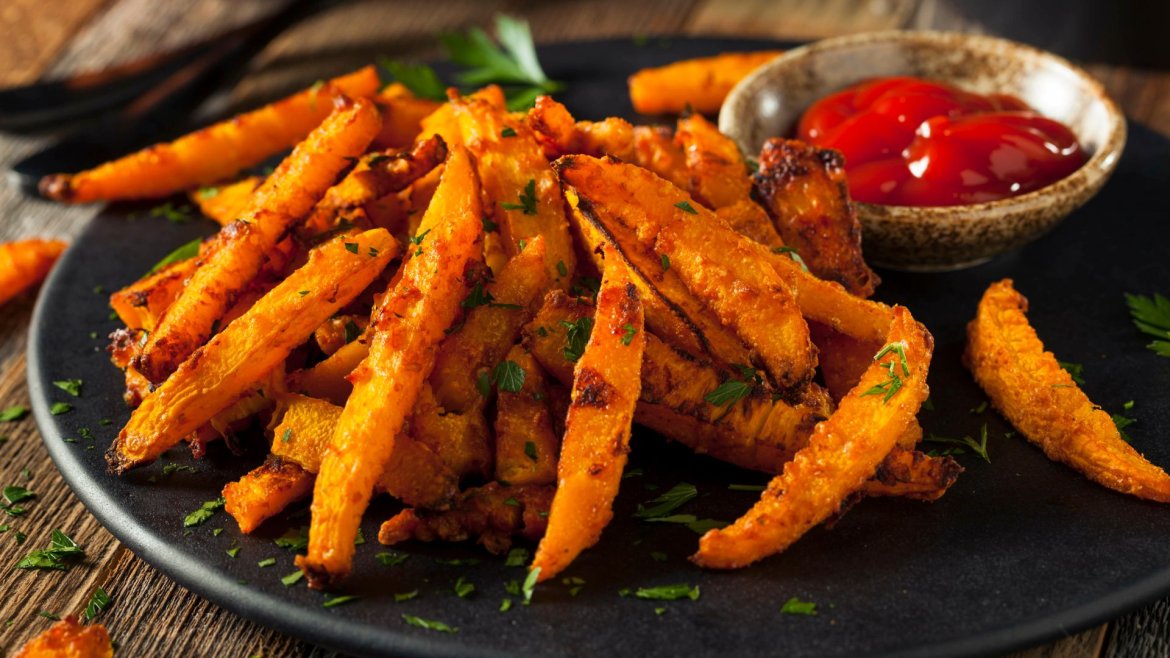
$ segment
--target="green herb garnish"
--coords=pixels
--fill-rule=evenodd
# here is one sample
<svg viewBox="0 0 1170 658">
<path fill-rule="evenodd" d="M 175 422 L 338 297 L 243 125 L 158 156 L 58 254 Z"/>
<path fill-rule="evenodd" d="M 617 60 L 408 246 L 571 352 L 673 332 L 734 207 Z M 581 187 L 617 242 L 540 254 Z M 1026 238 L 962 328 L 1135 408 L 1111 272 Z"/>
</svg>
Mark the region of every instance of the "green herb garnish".
<svg viewBox="0 0 1170 658">
<path fill-rule="evenodd" d="M 812 602 L 802 601 L 796 597 L 790 597 L 784 604 L 780 610 L 781 614 L 813 616 L 817 615 L 816 604 Z"/>
<path fill-rule="evenodd" d="M 1170 357 L 1170 300 L 1160 294 L 1155 293 L 1152 298 L 1142 295 L 1125 294 L 1125 298 L 1129 307 L 1135 326 L 1142 332 L 1156 338 L 1146 346 L 1160 356 Z"/>
<path fill-rule="evenodd" d="M 639 588 L 633 593 L 637 598 L 649 600 L 663 600 L 670 601 L 684 599 L 697 600 L 700 596 L 700 590 L 698 586 L 693 586 L 683 583 L 678 584 L 668 585 L 648 588 Z"/>
<path fill-rule="evenodd" d="M 86 621 L 91 621 L 95 618 L 112 603 L 112 599 L 102 587 L 98 586 L 95 590 L 82 615 Z"/>
<path fill-rule="evenodd" d="M 681 201 L 673 205 L 676 207 L 690 214 L 698 214 L 694 207 L 690 203 L 686 201 Z"/>
<path fill-rule="evenodd" d="M 664 517 L 687 502 L 697 497 L 698 493 L 696 486 L 683 482 L 676 485 L 666 492 L 640 505 L 634 515 L 637 518 L 648 519 Z"/>
<path fill-rule="evenodd" d="M 905 353 L 905 346 L 903 342 L 886 344 L 873 358 L 874 362 L 880 362 L 883 357 L 890 354 L 895 354 L 898 358 L 892 359 L 885 364 L 887 375 L 886 381 L 876 384 L 861 394 L 862 397 L 872 395 L 883 395 L 883 404 L 887 403 L 904 385 L 903 375 L 908 377 L 910 373 Z M 901 374 L 897 371 L 900 364 Z"/>
<path fill-rule="evenodd" d="M 501 202 L 501 207 L 506 210 L 520 210 L 526 215 L 537 215 L 537 200 L 534 179 L 529 179 L 519 197 L 519 203 Z"/>
<path fill-rule="evenodd" d="M 985 423 L 981 429 L 981 439 L 977 442 L 969 436 L 958 438 L 941 437 L 931 434 L 924 441 L 931 443 L 945 444 L 953 447 L 931 452 L 934 456 L 941 455 L 963 454 L 969 449 L 990 464 L 990 458 L 987 450 L 988 428 Z"/>
<path fill-rule="evenodd" d="M 31 569 L 67 571 L 71 562 L 84 555 L 84 551 L 68 536 L 58 529 L 54 529 L 51 534 L 50 548 L 33 551 L 15 565 L 15 568 L 30 570 Z"/>
<path fill-rule="evenodd" d="M 189 514 L 184 518 L 183 527 L 191 527 L 200 525 L 210 519 L 216 511 L 223 508 L 226 500 L 222 497 L 213 500 L 204 502 L 200 508 Z"/>
<path fill-rule="evenodd" d="M 456 633 L 460 630 L 440 621 L 429 620 L 403 613 L 401 616 L 407 624 L 428 630 L 449 633 Z"/>
<path fill-rule="evenodd" d="M 576 362 L 583 354 L 594 325 L 594 318 L 586 316 L 574 321 L 561 320 L 561 324 L 567 328 L 565 347 L 563 349 L 563 355 L 566 360 Z"/>
<path fill-rule="evenodd" d="M 75 397 L 79 397 L 81 392 L 81 388 L 83 384 L 83 380 L 79 379 L 66 379 L 53 382 L 54 386 L 66 392 Z"/>
</svg>

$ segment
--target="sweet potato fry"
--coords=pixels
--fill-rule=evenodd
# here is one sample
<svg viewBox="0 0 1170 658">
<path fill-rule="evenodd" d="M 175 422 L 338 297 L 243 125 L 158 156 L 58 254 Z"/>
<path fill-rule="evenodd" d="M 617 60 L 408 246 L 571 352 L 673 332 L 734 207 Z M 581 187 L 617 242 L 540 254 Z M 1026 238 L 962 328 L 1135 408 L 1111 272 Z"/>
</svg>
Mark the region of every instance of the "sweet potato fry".
<svg viewBox="0 0 1170 658">
<path fill-rule="evenodd" d="M 513 485 L 550 484 L 556 482 L 557 460 L 561 437 L 555 433 L 547 400 L 548 394 L 543 372 L 533 357 L 522 347 L 515 345 L 507 355 L 507 360 L 515 364 L 525 373 L 521 390 L 514 392 L 500 390 L 497 399 L 497 413 L 495 421 L 496 441 L 496 479 Z"/>
<path fill-rule="evenodd" d="M 221 185 L 201 187 L 188 193 L 189 198 L 199 209 L 202 214 L 222 226 L 226 226 L 244 216 L 251 204 L 252 196 L 264 180 L 257 176 L 248 176 L 237 181 Z"/>
<path fill-rule="evenodd" d="M 304 223 L 308 232 L 322 233 L 332 228 L 339 216 L 388 194 L 399 192 L 446 160 L 447 148 L 441 137 L 433 136 L 416 143 L 410 150 L 398 152 L 376 152 L 363 157 L 342 181 L 329 188 Z"/>
<path fill-rule="evenodd" d="M 737 83 L 761 65 L 781 55 L 783 51 L 769 50 L 765 51 L 724 53 L 716 56 L 677 61 L 662 67 L 642 69 L 630 77 L 628 82 L 630 97 L 636 111 L 643 114 L 679 114 L 688 109 L 705 114 L 716 114 L 728 94 Z"/>
<path fill-rule="evenodd" d="M 119 318 L 129 329 L 153 331 L 161 317 L 179 295 L 187 281 L 197 268 L 199 260 L 194 257 L 176 262 L 153 274 L 112 294 L 110 298 L 110 306 L 118 314 Z"/>
<path fill-rule="evenodd" d="M 454 106 L 450 101 L 442 104 L 429 115 L 423 118 L 421 122 L 421 131 L 417 139 L 423 139 L 435 135 L 440 136 L 452 149 L 456 146 L 465 146 Z M 482 101 L 494 108 L 504 111 L 506 103 L 502 88 L 494 84 L 483 87 L 466 98 Z M 448 98 L 457 101 L 460 97 L 455 89 L 448 89 Z"/>
<path fill-rule="evenodd" d="M 462 303 L 465 313 L 463 323 L 444 340 L 439 349 L 430 381 L 439 404 L 449 412 L 460 412 L 476 408 L 485 401 L 477 385 L 480 375 L 492 369 L 500 362 L 519 336 L 521 328 L 530 316 L 531 310 L 551 284 L 546 265 L 545 240 L 538 235 L 523 251 L 509 261 L 495 281 L 484 285 L 479 283 Z"/>
<path fill-rule="evenodd" d="M 386 492 L 409 505 L 425 508 L 443 508 L 450 504 L 458 492 L 458 477 L 444 464 L 442 459 L 426 446 L 408 436 L 400 436 L 375 486 L 376 490 Z M 281 396 L 270 452 L 274 457 L 285 462 L 296 464 L 309 473 L 317 473 L 342 413 L 342 408 L 326 401 L 294 394 Z"/>
<path fill-rule="evenodd" d="M 696 199 L 711 209 L 735 231 L 769 247 L 783 247 L 783 242 L 764 209 L 752 200 L 752 183 L 747 171 L 747 165 L 735 142 L 718 131 L 714 125 L 699 114 L 679 119 L 675 139 L 684 149 L 686 166 L 690 174 L 689 190 Z"/>
<path fill-rule="evenodd" d="M 559 160 L 556 166 L 566 187 L 571 189 L 570 204 L 580 208 L 583 203 L 606 224 L 629 226 L 643 245 L 651 245 L 663 264 L 669 264 L 693 295 L 714 311 L 724 325 L 732 328 L 757 353 L 764 368 L 783 394 L 794 395 L 812 378 L 817 360 L 805 324 L 786 281 L 770 268 L 759 266 L 770 259 L 768 249 L 733 232 L 684 192 L 645 169 L 610 159 L 573 156 Z"/>
<path fill-rule="evenodd" d="M 968 338 L 964 361 L 994 406 L 1030 441 L 1042 449 L 1050 459 L 1065 463 L 1095 482 L 1116 491 L 1159 502 L 1170 502 L 1170 475 L 1146 459 L 1122 438 L 1110 415 L 1089 400 L 1052 353 L 1047 351 L 1026 317 L 1028 302 L 1014 287 L 1009 278 L 990 285 L 980 301 L 975 319 L 967 326 Z"/>
<path fill-rule="evenodd" d="M 111 639 L 105 627 L 99 623 L 82 625 L 74 615 L 55 623 L 47 630 L 36 636 L 17 651 L 12 658 L 113 658 L 114 652 Z"/>
<path fill-rule="evenodd" d="M 306 215 L 352 158 L 362 153 L 377 130 L 379 117 L 371 102 L 360 100 L 343 104 L 301 143 L 253 195 L 252 205 L 241 220 L 229 225 L 216 238 L 218 244 L 206 262 L 199 267 L 150 337 L 136 365 L 140 372 L 159 385 L 178 365 L 213 333 L 212 328 L 228 309 L 235 295 L 248 284 L 259 270 L 265 258 L 292 225 Z"/>
<path fill-rule="evenodd" d="M 815 526 L 837 513 L 844 502 L 861 488 L 895 447 L 898 439 L 913 422 L 920 405 L 927 396 L 926 376 L 933 346 L 930 334 L 902 307 L 894 307 L 895 316 L 886 344 L 854 389 L 843 400 L 835 413 L 816 427 L 808 443 L 770 484 L 754 507 L 728 527 L 709 531 L 701 538 L 699 551 L 691 560 L 707 568 L 738 568 L 782 551 Z"/>
<path fill-rule="evenodd" d="M 383 118 L 383 125 L 381 131 L 374 141 L 375 147 L 382 149 L 407 147 L 417 138 L 422 129 L 421 121 L 438 109 L 441 103 L 432 100 L 416 98 L 411 95 L 395 95 L 389 92 L 389 87 L 373 99 L 379 105 Z"/>
<path fill-rule="evenodd" d="M 566 289 L 576 268 L 576 258 L 556 175 L 544 157 L 533 133 L 523 122 L 509 119 L 504 111 L 481 100 L 469 98 L 452 102 L 463 140 L 475 157 L 485 196 L 490 202 L 490 215 L 498 225 L 505 252 L 513 258 L 523 250 L 523 245 L 538 236 L 544 236 L 546 254 L 545 261 L 550 280 L 555 287 Z"/>
<path fill-rule="evenodd" d="M 862 255 L 861 228 L 850 199 L 842 155 L 834 151 L 820 149 L 798 141 L 774 138 L 766 142 L 761 152 L 759 170 L 754 177 L 756 196 L 771 216 L 776 228 L 786 244 L 796 250 L 813 274 L 823 279 L 841 283 L 850 293 L 863 297 L 871 296 L 881 279 L 866 265 Z"/>
<path fill-rule="evenodd" d="M 65 242 L 55 240 L 30 239 L 0 244 L 0 306 L 25 290 L 37 285 L 45 278 L 67 246 Z"/>
<path fill-rule="evenodd" d="M 284 510 L 287 506 L 311 493 L 315 476 L 295 463 L 270 457 L 265 463 L 233 482 L 229 482 L 223 489 L 222 495 L 225 500 L 225 511 L 236 520 L 241 533 L 249 534 L 268 519 Z"/>
<path fill-rule="evenodd" d="M 549 527 L 537 550 L 531 569 L 538 572 L 538 582 L 553 578 L 571 563 L 579 553 L 597 542 L 613 514 L 612 507 L 626 462 L 634 409 L 640 394 L 642 355 L 645 344 L 643 313 L 639 299 L 624 262 L 607 249 L 593 330 L 574 371 L 572 395 L 557 473 L 558 483 L 549 517 Z"/>
<path fill-rule="evenodd" d="M 229 178 L 298 143 L 328 116 L 334 99 L 341 96 L 360 98 L 372 96 L 380 84 L 376 70 L 370 66 L 319 85 L 272 104 L 207 127 L 168 143 L 158 144 L 84 172 L 46 176 L 40 183 L 40 191 L 47 197 L 61 202 L 82 203 L 103 200 L 157 198 Z M 374 134 L 381 125 L 374 111 Z"/>
<path fill-rule="evenodd" d="M 626 121 L 617 117 L 609 117 L 598 122 L 576 121 L 562 104 L 547 96 L 539 96 L 525 120 L 539 141 L 546 157 L 551 160 L 570 154 L 584 154 L 596 156 L 610 155 L 628 161 L 634 160 L 634 128 Z"/>
<path fill-rule="evenodd" d="M 316 327 L 367 288 L 396 253 L 398 244 L 384 229 L 376 229 L 352 238 L 342 236 L 313 251 L 306 265 L 298 269 L 197 351 L 138 407 L 107 453 L 107 461 L 114 474 L 150 462 L 228 405 L 282 362 L 294 348 L 304 342 Z"/>
<path fill-rule="evenodd" d="M 743 373 L 720 368 L 680 352 L 648 332 L 642 367 L 642 387 L 634 418 L 635 422 L 687 446 L 697 453 L 704 454 L 747 468 L 776 474 L 807 441 L 816 423 L 829 416 L 833 407 L 826 393 L 814 385 L 797 405 L 775 400 L 763 387 L 753 386 L 742 400 L 716 405 L 706 399 L 726 381 L 743 380 Z M 593 317 L 593 305 L 582 299 L 573 299 L 555 290 L 546 297 L 545 303 L 525 330 L 524 344 L 545 371 L 566 384 L 571 384 L 573 363 L 565 354 L 572 344 L 567 338 L 567 327 L 576 327 L 581 319 Z"/>
<path fill-rule="evenodd" d="M 409 436 L 431 450 L 460 480 L 470 476 L 485 478 L 491 475 L 494 460 L 489 427 L 484 414 L 482 401 L 472 407 L 460 412 L 449 412 L 436 401 L 430 384 L 424 384 L 409 420 Z"/>
<path fill-rule="evenodd" d="M 964 469 L 950 456 L 932 457 L 918 451 L 901 447 L 895 447 L 879 466 L 873 477 L 864 484 L 861 490 L 868 497 L 902 497 L 916 500 L 933 501 L 941 497 L 957 479 Z"/>
<path fill-rule="evenodd" d="M 480 188 L 468 154 L 461 148 L 452 149 L 443 176 L 427 213 L 443 220 L 428 220 L 435 226 L 427 239 L 409 259 L 372 322 L 373 332 L 369 355 L 349 377 L 354 384 L 315 483 L 309 551 L 296 560 L 314 588 L 325 588 L 341 582 L 351 570 L 354 538 L 376 482 L 396 443 L 396 437 L 432 368 L 439 343 L 456 316 L 463 296 L 465 269 L 482 248 Z"/>
<path fill-rule="evenodd" d="M 635 126 L 633 130 L 634 146 L 632 162 L 651 171 L 682 189 L 687 189 L 689 185 L 689 172 L 686 166 L 686 157 L 681 147 L 674 141 L 672 132 L 667 126 Z"/>
<path fill-rule="evenodd" d="M 872 361 L 872 357 L 882 346 L 881 341 L 859 340 L 819 322 L 809 321 L 810 336 L 818 351 L 820 367 L 823 381 L 834 401 L 840 401 L 857 383 Z"/>
<path fill-rule="evenodd" d="M 292 373 L 289 378 L 289 390 L 312 397 L 324 399 L 338 405 L 344 405 L 352 390 L 352 385 L 347 378 L 369 353 L 368 337 L 363 336 L 343 346 L 328 357 L 308 369 Z"/>
<path fill-rule="evenodd" d="M 502 554 L 510 548 L 513 536 L 520 536 L 533 541 L 538 540 L 545 534 L 547 519 L 555 488 L 549 485 L 504 485 L 494 482 L 464 492 L 459 502 L 450 511 L 430 512 L 424 510 L 406 509 L 384 522 L 379 531 L 379 543 L 393 545 L 407 540 L 457 542 L 474 538 L 493 554 Z"/>
</svg>

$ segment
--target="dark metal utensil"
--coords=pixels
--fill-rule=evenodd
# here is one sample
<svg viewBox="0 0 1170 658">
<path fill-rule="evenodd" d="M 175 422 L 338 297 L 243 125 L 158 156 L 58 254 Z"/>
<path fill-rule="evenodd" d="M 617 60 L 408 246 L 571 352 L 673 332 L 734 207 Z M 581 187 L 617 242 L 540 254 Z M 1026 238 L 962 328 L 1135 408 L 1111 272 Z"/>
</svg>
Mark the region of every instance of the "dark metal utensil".
<svg viewBox="0 0 1170 658">
<path fill-rule="evenodd" d="M 90 125 L 81 127 L 50 146 L 14 164 L 8 174 L 9 181 L 31 195 L 39 195 L 36 184 L 47 174 L 85 169 L 151 143 L 167 135 L 178 134 L 188 127 L 191 110 L 212 93 L 233 83 L 242 76 L 245 64 L 277 36 L 295 23 L 328 6 L 337 4 L 337 0 L 294 0 L 272 14 L 254 23 L 198 45 L 181 50 L 182 56 L 157 56 L 158 72 L 141 72 L 107 88 L 109 96 L 84 91 L 82 104 L 109 103 L 109 97 L 117 96 L 125 103 L 130 87 L 141 89 L 122 109 Z M 66 93 L 65 87 L 48 84 L 42 89 L 51 94 Z"/>
</svg>

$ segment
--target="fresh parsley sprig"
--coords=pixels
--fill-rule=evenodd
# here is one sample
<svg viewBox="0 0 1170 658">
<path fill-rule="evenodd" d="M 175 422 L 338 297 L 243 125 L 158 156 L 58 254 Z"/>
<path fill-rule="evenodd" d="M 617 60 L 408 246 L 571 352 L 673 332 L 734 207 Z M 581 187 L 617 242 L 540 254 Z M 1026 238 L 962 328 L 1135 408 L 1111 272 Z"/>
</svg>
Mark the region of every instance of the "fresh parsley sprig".
<svg viewBox="0 0 1170 658">
<path fill-rule="evenodd" d="M 1125 297 L 1135 325 L 1140 331 L 1156 338 L 1146 346 L 1160 356 L 1170 357 L 1170 300 L 1160 294 L 1155 293 L 1152 298 L 1142 295 L 1126 294 Z"/>
</svg>

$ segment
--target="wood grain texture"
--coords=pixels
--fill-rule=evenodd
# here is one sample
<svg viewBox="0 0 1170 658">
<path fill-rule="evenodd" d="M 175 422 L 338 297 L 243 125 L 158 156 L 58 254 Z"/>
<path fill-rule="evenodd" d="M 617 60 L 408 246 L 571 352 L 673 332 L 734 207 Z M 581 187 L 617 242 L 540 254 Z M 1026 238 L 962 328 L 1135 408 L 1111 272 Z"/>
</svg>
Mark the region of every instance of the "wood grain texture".
<svg viewBox="0 0 1170 658">
<path fill-rule="evenodd" d="M 362 0 L 339 5 L 282 34 L 249 68 L 248 75 L 226 98 L 237 107 L 249 107 L 332 74 L 362 65 L 382 55 L 415 60 L 437 55 L 435 33 L 487 22 L 499 10 L 528 18 L 538 41 L 607 36 L 680 32 L 808 39 L 858 31 L 904 27 L 988 31 L 979 21 L 941 0 L 691 0 L 526 2 L 517 0 Z M 77 613 L 100 584 L 115 600 L 102 617 L 125 656 L 332 656 L 337 655 L 250 623 L 186 591 L 138 559 L 96 523 L 61 480 L 42 445 L 31 418 L 0 426 L 0 485 L 20 484 L 38 492 L 25 517 L 3 520 L 29 537 L 18 546 L 11 531 L 0 535 L 0 568 L 6 568 L 32 549 L 46 546 L 51 529 L 61 528 L 86 548 L 86 560 L 67 573 L 6 571 L 0 582 L 0 655 L 5 655 L 52 623 L 37 612 Z M 244 22 L 275 6 L 271 0 L 51 0 L 52 12 L 32 0 L 0 1 L 0 84 L 98 68 L 163 48 L 180 45 Z M 1169 654 L 1170 604 L 1164 601 L 1116 621 L 1110 631 L 1102 626 L 1038 648 L 1012 654 L 1012 658 L 1087 658 Z M 1170 135 L 1170 72 L 1094 65 L 1090 67 L 1132 118 Z M 96 209 L 63 207 L 23 198 L 7 186 L 0 186 L 0 241 L 33 236 L 68 237 L 75 234 Z M 6 306 L 0 314 L 0 408 L 27 403 L 24 354 L 33 296 L 28 295 Z M 7 166 L 44 143 L 43 139 L 0 137 L 0 168 Z M 36 48 L 7 42 L 35 33 Z"/>
</svg>

